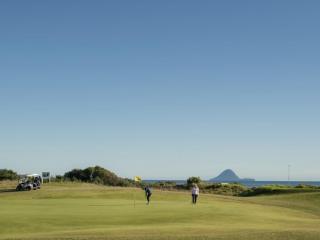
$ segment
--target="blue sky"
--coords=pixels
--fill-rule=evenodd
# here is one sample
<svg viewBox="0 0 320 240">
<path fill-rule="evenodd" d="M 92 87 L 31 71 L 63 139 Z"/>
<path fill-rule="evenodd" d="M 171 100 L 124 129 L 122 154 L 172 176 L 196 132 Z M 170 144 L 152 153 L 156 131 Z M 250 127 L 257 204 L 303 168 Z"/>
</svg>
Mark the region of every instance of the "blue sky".
<svg viewBox="0 0 320 240">
<path fill-rule="evenodd" d="M 285 180 L 287 176 L 287 165 L 292 164 L 291 179 L 296 180 L 320 180 L 320 125 L 320 81 L 320 30 L 319 1 L 0 1 L 0 168 L 10 168 L 20 172 L 33 172 L 50 171 L 55 174 L 60 174 L 73 168 L 82 168 L 91 165 L 101 165 L 125 177 L 140 175 L 144 178 L 163 179 L 183 179 L 193 175 L 206 179 L 215 176 L 226 168 L 232 168 L 242 177 L 251 177 L 261 180 Z"/>
</svg>

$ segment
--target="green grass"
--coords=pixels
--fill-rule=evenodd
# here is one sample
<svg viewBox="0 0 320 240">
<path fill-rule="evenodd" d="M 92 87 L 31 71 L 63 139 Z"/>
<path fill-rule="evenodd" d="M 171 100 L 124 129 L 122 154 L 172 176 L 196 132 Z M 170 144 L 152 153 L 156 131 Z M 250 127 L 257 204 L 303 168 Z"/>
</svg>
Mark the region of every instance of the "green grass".
<svg viewBox="0 0 320 240">
<path fill-rule="evenodd" d="M 233 239 L 246 240 L 272 240 L 279 239 L 283 240 L 320 239 L 320 193 L 304 193 L 243 198 L 201 194 L 197 206 L 193 206 L 188 192 L 168 192 L 154 191 L 151 206 L 146 206 L 143 191 L 139 189 L 105 187 L 96 185 L 75 183 L 51 184 L 44 185 L 41 190 L 26 192 L 7 192 L 3 190 L 13 184 L 8 182 L 0 184 L 0 239 L 125 239 L 208 239 L 229 240 Z M 132 206 L 134 193 L 136 197 L 136 207 Z"/>
</svg>

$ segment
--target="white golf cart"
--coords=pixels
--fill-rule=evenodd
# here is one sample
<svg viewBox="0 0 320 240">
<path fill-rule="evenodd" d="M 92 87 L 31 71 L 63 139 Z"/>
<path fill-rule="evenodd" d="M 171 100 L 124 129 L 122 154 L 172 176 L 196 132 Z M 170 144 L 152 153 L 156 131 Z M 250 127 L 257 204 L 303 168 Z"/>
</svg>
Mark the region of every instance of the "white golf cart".
<svg viewBox="0 0 320 240">
<path fill-rule="evenodd" d="M 41 188 L 42 181 L 42 177 L 38 174 L 28 174 L 26 175 L 20 175 L 19 182 L 16 188 L 17 191 L 24 191 L 36 190 Z"/>
</svg>

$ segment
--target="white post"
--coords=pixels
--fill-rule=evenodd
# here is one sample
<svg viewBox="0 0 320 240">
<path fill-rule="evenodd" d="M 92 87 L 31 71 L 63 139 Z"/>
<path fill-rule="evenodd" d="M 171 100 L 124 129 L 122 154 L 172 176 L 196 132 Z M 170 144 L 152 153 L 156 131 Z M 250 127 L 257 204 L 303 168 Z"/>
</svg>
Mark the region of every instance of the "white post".
<svg viewBox="0 0 320 240">
<path fill-rule="evenodd" d="M 134 204 L 134 209 L 135 207 L 135 200 L 136 202 L 135 197 L 135 188 L 133 189 L 134 193 L 133 191 Z"/>
<path fill-rule="evenodd" d="M 290 170 L 291 166 L 289 163 L 288 168 L 288 186 L 290 183 L 290 172 L 291 168 Z"/>
</svg>

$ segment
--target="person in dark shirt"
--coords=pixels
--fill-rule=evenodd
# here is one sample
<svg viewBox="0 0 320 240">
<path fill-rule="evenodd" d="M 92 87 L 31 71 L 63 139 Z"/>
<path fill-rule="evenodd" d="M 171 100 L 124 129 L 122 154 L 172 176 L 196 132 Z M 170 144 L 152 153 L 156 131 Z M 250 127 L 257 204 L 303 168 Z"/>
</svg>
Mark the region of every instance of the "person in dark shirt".
<svg viewBox="0 0 320 240">
<path fill-rule="evenodd" d="M 144 189 L 146 196 L 147 201 L 147 205 L 149 205 L 150 201 L 150 198 L 152 194 L 152 192 L 149 186 L 146 186 Z"/>
</svg>

